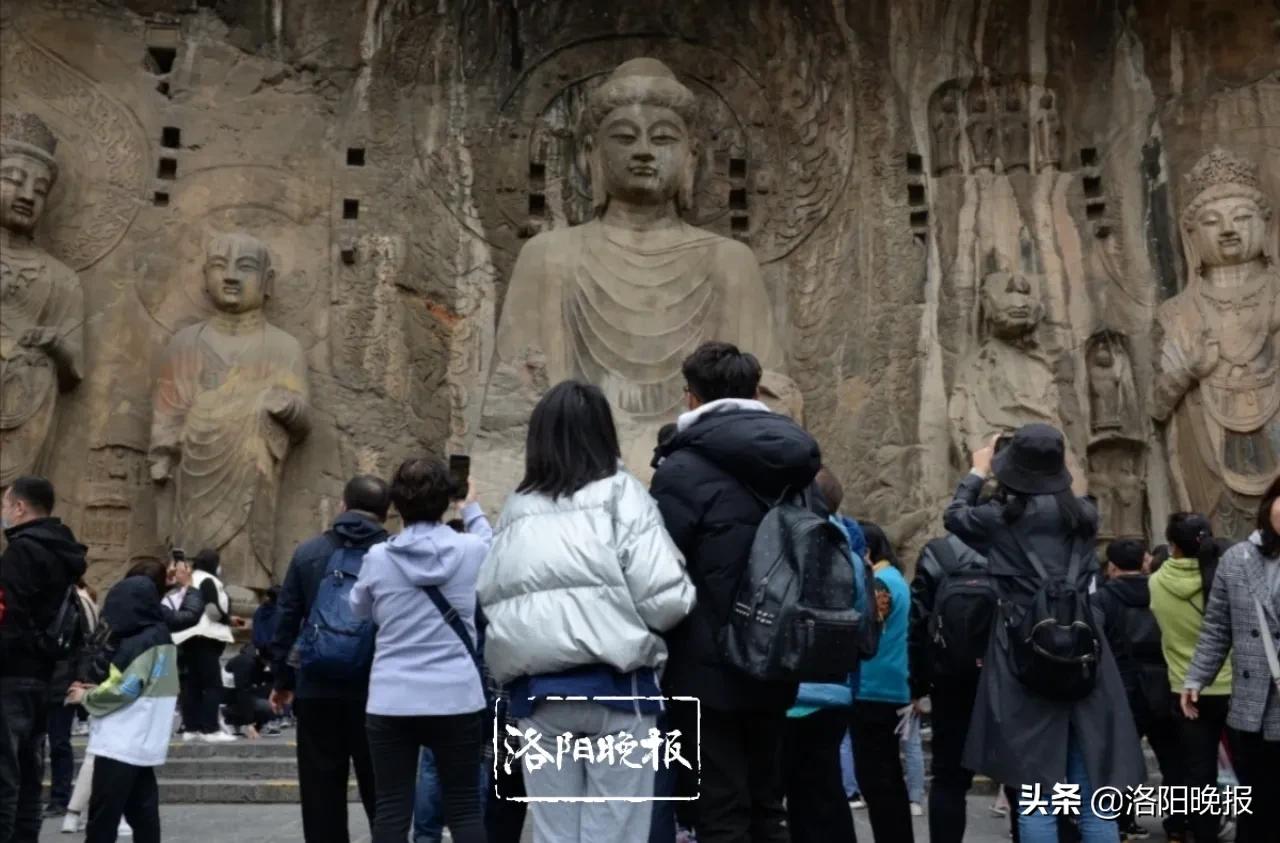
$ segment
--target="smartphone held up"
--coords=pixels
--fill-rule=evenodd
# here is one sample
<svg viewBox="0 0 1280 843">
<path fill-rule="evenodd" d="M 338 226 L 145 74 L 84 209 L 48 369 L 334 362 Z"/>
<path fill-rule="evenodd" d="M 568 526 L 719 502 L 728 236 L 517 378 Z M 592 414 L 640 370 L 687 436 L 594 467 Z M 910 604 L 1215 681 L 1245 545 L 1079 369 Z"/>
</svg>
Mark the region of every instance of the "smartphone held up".
<svg viewBox="0 0 1280 843">
<path fill-rule="evenodd" d="M 469 488 L 471 459 L 469 455 L 459 454 L 450 454 L 448 461 L 452 491 L 451 496 L 453 500 L 464 500 L 467 496 Z"/>
</svg>

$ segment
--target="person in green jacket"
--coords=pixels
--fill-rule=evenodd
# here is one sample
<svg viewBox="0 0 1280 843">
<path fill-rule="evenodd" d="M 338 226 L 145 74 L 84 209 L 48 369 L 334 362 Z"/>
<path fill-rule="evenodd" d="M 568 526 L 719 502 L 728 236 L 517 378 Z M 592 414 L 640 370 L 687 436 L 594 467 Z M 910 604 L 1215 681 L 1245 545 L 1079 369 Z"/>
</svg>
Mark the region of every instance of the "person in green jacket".
<svg viewBox="0 0 1280 843">
<path fill-rule="evenodd" d="M 1201 690 L 1197 717 L 1185 716 L 1177 702 L 1203 625 L 1206 605 L 1221 549 L 1205 516 L 1193 513 L 1175 513 L 1170 517 L 1166 532 L 1171 557 L 1149 578 L 1151 609 L 1160 628 L 1163 653 L 1168 666 L 1170 687 L 1175 690 L 1170 701 L 1175 714 L 1181 752 L 1181 770 L 1165 771 L 1167 785 L 1181 785 L 1198 789 L 1217 786 L 1218 743 L 1225 726 L 1231 694 L 1231 669 L 1225 665 L 1212 684 Z M 1189 816 L 1187 826 L 1197 840 L 1217 840 L 1218 818 L 1210 812 Z"/>
</svg>

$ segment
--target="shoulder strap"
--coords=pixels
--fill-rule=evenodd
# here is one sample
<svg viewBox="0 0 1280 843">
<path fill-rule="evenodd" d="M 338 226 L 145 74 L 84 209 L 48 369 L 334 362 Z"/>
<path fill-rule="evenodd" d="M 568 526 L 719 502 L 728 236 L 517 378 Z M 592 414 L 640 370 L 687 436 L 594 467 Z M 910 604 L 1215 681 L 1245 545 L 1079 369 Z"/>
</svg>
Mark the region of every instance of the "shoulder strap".
<svg viewBox="0 0 1280 843">
<path fill-rule="evenodd" d="M 943 537 L 934 539 L 928 542 L 927 546 L 941 570 L 942 575 L 945 576 L 959 567 L 959 560 L 948 538 Z"/>
<path fill-rule="evenodd" d="M 1018 531 L 1011 526 L 1007 529 L 1013 537 L 1015 542 L 1030 562 L 1041 580 L 1048 580 L 1049 576 L 1046 568 L 1042 560 L 1028 542 L 1024 542 Z M 1082 554 L 1076 554 L 1077 536 L 1073 534 L 1068 545 L 1069 562 L 1066 577 L 1067 582 L 1074 588 L 1079 576 Z"/>
<path fill-rule="evenodd" d="M 463 621 L 456 610 L 436 585 L 427 585 L 422 587 L 446 622 L 462 642 L 473 662 L 479 674 L 482 686 L 484 686 L 484 673 L 479 654 Z"/>
</svg>

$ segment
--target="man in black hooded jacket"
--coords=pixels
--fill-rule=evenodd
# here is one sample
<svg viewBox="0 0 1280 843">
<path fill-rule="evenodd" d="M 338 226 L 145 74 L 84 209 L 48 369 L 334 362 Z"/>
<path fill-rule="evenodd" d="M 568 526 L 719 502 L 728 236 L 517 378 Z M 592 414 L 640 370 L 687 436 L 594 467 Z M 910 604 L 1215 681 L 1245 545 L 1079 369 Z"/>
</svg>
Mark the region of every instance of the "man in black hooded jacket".
<svg viewBox="0 0 1280 843">
<path fill-rule="evenodd" d="M 44 478 L 22 475 L 4 491 L 0 506 L 7 546 L 0 558 L 0 590 L 4 591 L 6 610 L 0 630 L 0 698 L 9 740 L 16 751 L 17 781 L 0 783 L 0 791 L 16 787 L 18 795 L 11 839 L 14 843 L 36 843 L 41 825 L 40 799 L 50 682 L 57 658 L 46 636 L 69 588 L 86 572 L 85 548 L 59 519 L 51 516 L 55 498 L 53 486 Z M 7 823 L 7 818 L 0 818 L 0 825 Z"/>
<path fill-rule="evenodd" d="M 344 510 L 334 521 L 331 529 L 297 546 L 282 588 L 271 652 L 274 683 L 270 702 L 277 712 L 293 702 L 297 719 L 297 747 L 304 840 L 308 843 L 344 843 L 348 841 L 347 795 L 349 768 L 354 767 L 358 788 L 370 826 L 374 817 L 373 771 L 364 724 L 369 681 L 338 683 L 294 668 L 291 656 L 300 633 L 316 601 L 329 557 L 341 546 L 367 550 L 388 537 L 383 525 L 390 507 L 389 486 L 379 478 L 365 475 L 350 479 L 343 491 Z"/>
<path fill-rule="evenodd" d="M 786 711 L 794 701 L 798 683 L 758 681 L 723 661 L 716 632 L 728 622 L 737 587 L 746 567 L 756 531 L 770 504 L 785 492 L 807 490 L 822 464 L 817 442 L 794 421 L 772 412 L 756 398 L 762 371 L 756 358 L 727 343 L 705 342 L 683 364 L 689 411 L 680 416 L 675 436 L 659 446 L 652 489 L 667 529 L 682 552 L 699 597 L 694 611 L 667 636 L 669 658 L 662 681 L 667 695 L 698 697 L 701 705 L 701 792 L 699 800 L 687 804 L 700 843 L 788 841 L 783 804 L 782 749 Z M 672 706 L 671 723 L 692 741 L 699 728 L 689 707 Z M 680 786 L 684 796 L 696 788 L 687 781 Z"/>
</svg>

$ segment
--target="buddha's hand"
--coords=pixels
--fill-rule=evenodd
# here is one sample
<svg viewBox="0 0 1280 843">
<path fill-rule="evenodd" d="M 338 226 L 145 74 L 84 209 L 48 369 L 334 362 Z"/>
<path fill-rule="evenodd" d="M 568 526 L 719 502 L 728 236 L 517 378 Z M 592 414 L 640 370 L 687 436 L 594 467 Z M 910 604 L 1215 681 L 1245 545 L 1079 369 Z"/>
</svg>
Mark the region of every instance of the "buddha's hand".
<svg viewBox="0 0 1280 843">
<path fill-rule="evenodd" d="M 288 428 L 301 413 L 303 409 L 303 403 L 300 395 L 289 390 L 278 387 L 273 387 L 268 392 L 264 400 L 264 408 L 268 415 Z"/>
<path fill-rule="evenodd" d="M 37 348 L 48 351 L 57 345 L 59 338 L 58 329 L 46 326 L 28 329 L 19 340 L 19 345 L 29 347 Z"/>
<path fill-rule="evenodd" d="M 1197 357 L 1192 361 L 1191 370 L 1196 379 L 1201 380 L 1209 377 L 1217 369 L 1220 359 L 1220 344 L 1217 338 L 1207 331 L 1201 334 Z"/>
<path fill-rule="evenodd" d="M 150 465 L 150 474 L 153 482 L 159 483 L 163 483 L 170 479 L 172 475 L 172 459 L 167 455 L 160 455 L 153 458 Z"/>
</svg>

